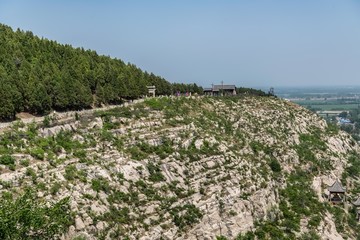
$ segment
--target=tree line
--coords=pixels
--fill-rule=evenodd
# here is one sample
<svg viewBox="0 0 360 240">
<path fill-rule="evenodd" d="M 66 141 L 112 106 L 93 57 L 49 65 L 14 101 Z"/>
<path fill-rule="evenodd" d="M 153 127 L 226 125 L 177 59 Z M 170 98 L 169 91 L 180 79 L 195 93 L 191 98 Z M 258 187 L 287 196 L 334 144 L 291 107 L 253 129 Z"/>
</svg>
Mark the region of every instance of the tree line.
<svg viewBox="0 0 360 240">
<path fill-rule="evenodd" d="M 236 91 L 238 95 L 245 95 L 262 96 L 274 96 L 270 93 L 271 92 L 267 93 L 259 89 L 248 88 L 242 87 L 236 87 Z"/>
<path fill-rule="evenodd" d="M 84 109 L 103 104 L 114 104 L 119 103 L 126 99 L 135 99 L 147 94 L 147 85 L 155 85 L 157 95 L 168 95 L 178 91 L 184 92 L 191 91 L 201 93 L 202 89 L 194 84 L 172 84 L 163 78 L 154 74 L 143 71 L 134 64 L 126 63 L 119 59 L 99 55 L 94 51 L 81 48 L 75 48 L 67 44 L 60 44 L 55 41 L 37 37 L 31 31 L 13 30 L 8 26 L 0 24 L 0 120 L 9 120 L 14 119 L 16 113 L 26 111 L 35 114 L 44 114 L 54 109 L 59 111 Z"/>
</svg>

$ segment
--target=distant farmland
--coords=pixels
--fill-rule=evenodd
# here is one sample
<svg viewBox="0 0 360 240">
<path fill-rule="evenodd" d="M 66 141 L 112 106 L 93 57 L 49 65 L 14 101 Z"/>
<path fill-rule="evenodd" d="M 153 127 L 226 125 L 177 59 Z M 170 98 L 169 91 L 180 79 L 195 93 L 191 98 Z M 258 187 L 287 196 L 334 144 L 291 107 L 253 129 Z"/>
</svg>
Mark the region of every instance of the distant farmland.
<svg viewBox="0 0 360 240">
<path fill-rule="evenodd" d="M 360 103 L 357 103 L 353 102 L 347 103 L 336 101 L 313 100 L 312 100 L 301 100 L 297 101 L 293 101 L 293 102 L 298 104 L 307 108 L 310 108 L 317 111 L 321 111 L 336 110 L 340 111 L 343 110 L 348 110 L 357 109 L 360 105 Z"/>
</svg>

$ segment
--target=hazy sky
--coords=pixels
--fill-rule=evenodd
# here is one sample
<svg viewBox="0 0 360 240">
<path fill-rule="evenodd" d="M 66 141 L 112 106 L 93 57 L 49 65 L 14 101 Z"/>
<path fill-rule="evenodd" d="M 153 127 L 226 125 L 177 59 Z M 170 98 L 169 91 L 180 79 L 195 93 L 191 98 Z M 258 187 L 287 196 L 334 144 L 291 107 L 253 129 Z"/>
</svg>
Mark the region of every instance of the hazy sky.
<svg viewBox="0 0 360 240">
<path fill-rule="evenodd" d="M 90 48 L 101 54 L 109 55 L 135 64 L 142 69 L 162 76 L 172 82 L 195 82 L 204 86 L 224 82 L 223 83 L 254 87 L 258 86 L 269 87 L 309 85 L 360 85 L 360 1 L 334 0 L 283 0 L 264 1 L 250 0 L 237 1 L 223 0 L 178 0 L 142 0 L 115 1 L 69 0 L 0 0 L 0 22 L 10 26 L 14 29 L 18 28 L 31 31 L 37 35 L 78 47 Z"/>
</svg>

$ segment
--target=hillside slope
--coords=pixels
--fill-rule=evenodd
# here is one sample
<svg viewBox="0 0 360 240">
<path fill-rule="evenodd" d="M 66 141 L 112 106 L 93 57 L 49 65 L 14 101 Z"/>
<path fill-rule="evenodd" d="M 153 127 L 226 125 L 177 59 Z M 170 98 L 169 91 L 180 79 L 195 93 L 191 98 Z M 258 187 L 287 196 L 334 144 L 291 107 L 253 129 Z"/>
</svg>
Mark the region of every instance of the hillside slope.
<svg viewBox="0 0 360 240">
<path fill-rule="evenodd" d="M 37 37 L 30 31 L 13 30 L 7 26 L 0 23 L 0 120 L 14 119 L 16 113 L 25 111 L 37 114 L 47 113 L 51 110 L 76 110 L 90 108 L 95 105 L 121 103 L 123 99 L 135 99 L 147 94 L 147 85 L 156 85 L 156 94 L 161 95 L 167 95 L 175 91 L 186 91 L 199 92 L 203 91 L 195 84 L 172 84 L 163 78 L 154 74 L 143 71 L 133 64 L 125 63 L 121 60 L 99 55 L 94 51 L 81 48 L 75 48 L 68 44 L 64 45 L 47 39 Z"/>
<path fill-rule="evenodd" d="M 350 202 L 356 199 L 360 186 L 357 180 L 360 170 L 357 144 L 346 134 L 331 126 L 314 114 L 296 105 L 276 98 L 247 96 L 240 98 L 154 98 L 132 105 L 86 115 L 75 115 L 72 120 L 63 121 L 53 116 L 45 121 L 43 126 L 14 124 L 12 129 L 2 134 L 0 144 L 1 159 L 14 159 L 4 165 L 0 176 L 3 196 L 11 192 L 16 197 L 29 185 L 36 193 L 38 201 L 57 202 L 65 197 L 70 197 L 69 202 L 72 219 L 66 222 L 68 229 L 60 238 L 71 239 L 77 237 L 85 239 L 216 239 L 306 239 L 357 239 L 360 229 Z M 347 203 L 336 206 L 327 203 L 326 188 L 339 178 L 348 189 Z"/>
</svg>

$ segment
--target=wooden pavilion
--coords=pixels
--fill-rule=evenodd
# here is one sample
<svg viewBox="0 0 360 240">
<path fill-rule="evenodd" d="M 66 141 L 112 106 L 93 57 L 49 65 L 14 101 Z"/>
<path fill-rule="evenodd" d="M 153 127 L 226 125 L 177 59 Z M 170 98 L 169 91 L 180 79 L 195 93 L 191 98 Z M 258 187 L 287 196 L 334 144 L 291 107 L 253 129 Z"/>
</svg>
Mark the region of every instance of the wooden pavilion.
<svg viewBox="0 0 360 240">
<path fill-rule="evenodd" d="M 328 187 L 329 195 L 328 194 L 328 199 L 331 203 L 335 204 L 339 204 L 344 202 L 346 198 L 346 190 L 337 179 L 333 184 L 332 186 Z"/>
</svg>

